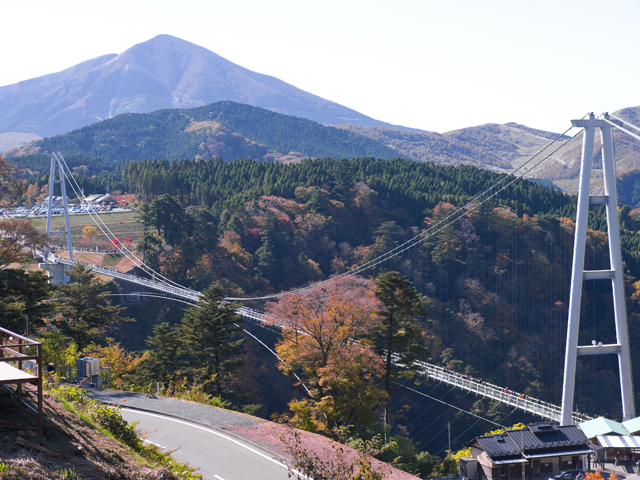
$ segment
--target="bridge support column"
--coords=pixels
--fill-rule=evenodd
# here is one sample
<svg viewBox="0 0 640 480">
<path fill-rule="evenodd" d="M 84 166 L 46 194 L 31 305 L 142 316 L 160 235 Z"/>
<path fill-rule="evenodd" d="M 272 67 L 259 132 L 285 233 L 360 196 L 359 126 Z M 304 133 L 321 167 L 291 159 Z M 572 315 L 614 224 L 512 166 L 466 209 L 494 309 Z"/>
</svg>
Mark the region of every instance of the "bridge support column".
<svg viewBox="0 0 640 480">
<path fill-rule="evenodd" d="M 70 282 L 70 278 L 67 272 L 72 268 L 70 265 L 59 263 L 43 263 L 38 265 L 40 268 L 46 270 L 49 277 L 50 278 L 49 283 L 57 285 L 63 284 L 67 284 Z"/>
<path fill-rule="evenodd" d="M 580 175 L 570 294 L 561 413 L 561 425 L 571 425 L 574 396 L 577 357 L 583 355 L 595 355 L 613 353 L 618 354 L 623 414 L 623 420 L 634 418 L 635 414 L 627 322 L 619 231 L 611 126 L 603 120 L 597 120 L 592 113 L 587 120 L 573 120 L 572 124 L 577 127 L 584 127 L 584 132 Z M 610 279 L 612 283 L 614 312 L 616 335 L 616 344 L 606 345 L 595 343 L 591 346 L 578 346 L 581 298 L 584 280 L 598 280 Z M 606 204 L 606 209 L 610 264 L 610 270 L 584 272 L 584 266 L 589 204 Z M 590 196 L 590 187 L 595 131 L 597 127 L 601 130 L 602 156 L 605 193 L 599 196 Z"/>
<path fill-rule="evenodd" d="M 56 235 L 66 235 L 67 247 L 69 254 L 69 259 L 73 261 L 73 252 L 72 241 L 69 217 L 68 202 L 64 169 L 62 164 L 63 158 L 60 153 L 52 153 L 51 158 L 49 188 L 48 211 L 47 215 L 46 232 L 47 236 Z M 53 206 L 54 193 L 56 184 L 60 184 L 64 211 L 65 225 L 65 231 L 51 231 L 51 222 Z M 59 179 L 56 181 L 56 169 L 58 172 Z M 47 260 L 45 255 L 45 263 Z"/>
</svg>

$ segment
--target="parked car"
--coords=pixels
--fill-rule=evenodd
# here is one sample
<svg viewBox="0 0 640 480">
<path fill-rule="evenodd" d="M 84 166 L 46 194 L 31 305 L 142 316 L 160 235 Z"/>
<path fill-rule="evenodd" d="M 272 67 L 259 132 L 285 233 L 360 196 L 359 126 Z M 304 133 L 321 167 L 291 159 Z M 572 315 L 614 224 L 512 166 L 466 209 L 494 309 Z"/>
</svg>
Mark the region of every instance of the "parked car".
<svg viewBox="0 0 640 480">
<path fill-rule="evenodd" d="M 549 477 L 549 479 L 547 480 L 575 480 L 579 475 L 584 473 L 580 470 L 569 470 L 565 471 L 562 471 L 553 477 Z"/>
</svg>

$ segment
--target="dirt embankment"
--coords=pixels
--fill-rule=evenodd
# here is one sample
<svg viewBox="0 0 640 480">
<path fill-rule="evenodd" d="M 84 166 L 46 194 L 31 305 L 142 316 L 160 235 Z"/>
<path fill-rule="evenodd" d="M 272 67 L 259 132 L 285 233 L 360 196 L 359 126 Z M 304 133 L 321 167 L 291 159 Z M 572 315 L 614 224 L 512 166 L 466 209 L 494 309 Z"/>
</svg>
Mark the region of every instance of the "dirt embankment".
<svg viewBox="0 0 640 480">
<path fill-rule="evenodd" d="M 94 426 L 80 418 L 77 414 L 66 409 L 63 404 L 45 392 L 44 405 L 45 420 L 43 437 L 36 438 L 32 429 L 37 425 L 36 415 L 19 402 L 4 389 L 0 389 L 0 472 L 3 478 L 39 480 L 80 478 L 84 480 L 128 479 L 157 480 L 171 480 L 177 478 L 164 468 L 156 468 L 146 465 L 126 447 L 97 430 Z"/>
</svg>

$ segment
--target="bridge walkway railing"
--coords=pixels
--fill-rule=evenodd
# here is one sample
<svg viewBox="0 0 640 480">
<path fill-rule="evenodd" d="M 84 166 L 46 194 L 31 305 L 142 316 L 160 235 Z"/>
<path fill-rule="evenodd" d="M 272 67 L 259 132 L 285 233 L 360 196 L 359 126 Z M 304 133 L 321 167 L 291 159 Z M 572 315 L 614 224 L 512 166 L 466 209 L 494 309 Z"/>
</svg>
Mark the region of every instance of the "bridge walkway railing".
<svg viewBox="0 0 640 480">
<path fill-rule="evenodd" d="M 556 422 L 560 422 L 560 407 L 542 400 L 511 391 L 505 388 L 425 362 L 417 362 L 423 375 L 435 380 L 445 383 L 490 399 Z M 192 289 L 170 286 L 152 279 L 147 279 L 115 270 L 90 264 L 84 264 L 92 268 L 94 272 L 129 282 L 192 302 L 196 304 L 203 294 Z M 259 311 L 242 306 L 238 309 L 238 313 L 249 319 L 272 326 L 280 326 L 277 319 Z M 75 260 L 71 260 L 49 253 L 49 261 L 72 265 L 83 263 Z M 593 418 L 584 414 L 574 412 L 572 421 L 576 424 Z"/>
</svg>

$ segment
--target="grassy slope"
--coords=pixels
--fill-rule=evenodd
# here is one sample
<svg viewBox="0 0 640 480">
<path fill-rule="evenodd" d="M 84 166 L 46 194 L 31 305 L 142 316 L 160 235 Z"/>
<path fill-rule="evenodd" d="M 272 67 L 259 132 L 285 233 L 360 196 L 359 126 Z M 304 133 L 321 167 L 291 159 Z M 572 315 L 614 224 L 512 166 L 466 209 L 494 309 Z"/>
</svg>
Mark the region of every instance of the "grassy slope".
<svg viewBox="0 0 640 480">
<path fill-rule="evenodd" d="M 549 142 L 550 138 L 554 138 L 558 135 L 539 131 L 517 124 L 487 124 L 462 129 L 441 134 L 433 132 L 418 132 L 394 130 L 382 127 L 356 127 L 348 125 L 339 125 L 340 128 L 377 140 L 396 149 L 406 155 L 418 160 L 450 165 L 467 164 L 499 171 L 508 171 L 520 164 Z"/>
<path fill-rule="evenodd" d="M 116 213 L 103 213 L 99 214 L 101 219 L 118 238 L 130 237 L 134 242 L 142 235 L 143 224 L 137 220 L 138 212 L 118 212 Z M 78 246 L 78 242 L 82 237 L 82 231 L 85 226 L 89 225 L 97 227 L 89 215 L 70 215 L 70 221 L 73 244 Z M 64 216 L 59 215 L 52 217 L 52 230 L 64 230 Z M 46 216 L 32 219 L 33 225 L 38 229 L 44 231 L 46 228 Z M 97 240 L 109 241 L 98 228 L 100 236 Z"/>
<path fill-rule="evenodd" d="M 129 448 L 121 444 L 85 416 L 76 412 L 69 404 L 64 404 L 50 395 L 45 394 L 44 405 L 45 423 L 43 437 L 36 439 L 27 431 L 14 429 L 0 428 L 0 471 L 4 474 L 3 478 L 28 479 L 66 479 L 73 478 L 67 471 L 72 469 L 83 480 L 114 478 L 127 479 L 171 479 L 178 478 L 164 469 L 152 466 Z M 31 427 L 35 426 L 35 416 L 3 389 L 0 393 L 0 421 Z M 44 452 L 24 447 L 15 442 L 19 436 L 48 449 Z"/>
<path fill-rule="evenodd" d="M 396 149 L 400 152 L 417 160 L 456 165 L 462 163 L 500 171 L 508 171 L 522 164 L 557 136 L 553 133 L 541 131 L 513 123 L 503 125 L 489 124 L 466 128 L 442 134 L 431 132 L 416 132 L 393 130 L 382 127 L 357 127 L 341 124 L 340 128 L 377 140 Z M 582 136 L 578 136 L 533 171 L 529 171 L 525 177 L 551 180 L 553 184 L 568 193 L 576 193 L 582 144 Z M 613 135 L 617 174 L 640 170 L 640 142 L 614 129 Z M 614 114 L 640 126 L 640 106 L 621 110 Z M 594 147 L 594 158 L 597 166 L 601 159 L 599 142 L 597 138 Z M 575 134 L 576 129 L 568 133 Z"/>
</svg>

